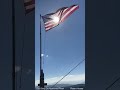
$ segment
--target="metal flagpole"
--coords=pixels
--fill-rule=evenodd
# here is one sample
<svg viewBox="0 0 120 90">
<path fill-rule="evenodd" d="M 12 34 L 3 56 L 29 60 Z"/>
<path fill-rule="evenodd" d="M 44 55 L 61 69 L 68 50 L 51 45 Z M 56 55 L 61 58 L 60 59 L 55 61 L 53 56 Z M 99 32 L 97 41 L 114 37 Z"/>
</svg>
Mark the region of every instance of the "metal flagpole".
<svg viewBox="0 0 120 90">
<path fill-rule="evenodd" d="M 41 14 L 40 17 L 40 84 L 37 85 L 41 87 L 39 88 L 44 88 L 44 85 L 47 85 L 47 83 L 44 83 L 44 75 L 42 65 L 42 55 L 41 57 L 42 53 L 42 38 L 41 25 Z"/>
<path fill-rule="evenodd" d="M 13 28 L 12 35 L 12 42 L 13 46 L 12 44 L 13 51 L 12 58 L 13 56 L 12 69 L 12 86 L 13 90 L 15 90 L 15 5 L 14 7 L 15 3 L 14 0 L 12 0 L 12 30 Z"/>
<path fill-rule="evenodd" d="M 42 53 L 42 43 L 41 30 L 41 14 L 40 17 L 40 72 L 42 69 L 42 55 L 41 57 Z"/>
</svg>

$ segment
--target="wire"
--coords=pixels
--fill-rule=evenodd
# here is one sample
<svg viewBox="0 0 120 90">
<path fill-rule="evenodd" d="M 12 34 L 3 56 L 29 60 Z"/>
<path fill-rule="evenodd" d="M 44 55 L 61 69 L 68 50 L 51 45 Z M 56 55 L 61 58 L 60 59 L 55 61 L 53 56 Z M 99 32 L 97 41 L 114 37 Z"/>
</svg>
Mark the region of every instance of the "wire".
<svg viewBox="0 0 120 90">
<path fill-rule="evenodd" d="M 64 76 L 57 82 L 50 88 L 52 88 L 56 85 L 62 80 L 69 74 L 78 66 L 84 61 L 86 60 L 84 59 L 80 62 L 73 68 Z"/>
<path fill-rule="evenodd" d="M 61 68 L 60 70 L 59 69 L 57 73 L 59 75 L 61 74 L 61 72 L 63 72 L 63 70 L 67 69 L 67 68 L 71 69 L 73 67 L 73 65 L 75 65 L 77 63 L 73 60 L 71 63 L 71 64 L 68 64 L 66 66 Z M 71 65 L 72 64 L 72 65 Z M 69 70 L 68 71 L 69 71 Z"/>
<path fill-rule="evenodd" d="M 116 82 L 120 80 L 120 76 L 119 78 L 115 80 L 112 84 L 111 84 L 105 89 L 107 90 L 113 86 Z"/>
</svg>

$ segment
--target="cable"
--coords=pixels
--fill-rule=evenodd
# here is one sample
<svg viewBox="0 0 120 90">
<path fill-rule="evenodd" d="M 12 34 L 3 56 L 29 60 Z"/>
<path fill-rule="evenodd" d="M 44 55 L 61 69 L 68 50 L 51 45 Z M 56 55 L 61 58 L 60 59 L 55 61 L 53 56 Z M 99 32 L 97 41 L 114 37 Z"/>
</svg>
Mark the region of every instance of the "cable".
<svg viewBox="0 0 120 90">
<path fill-rule="evenodd" d="M 120 80 L 120 76 L 119 78 L 115 80 L 112 84 L 111 84 L 105 89 L 107 90 L 113 86 L 116 82 Z"/>
<path fill-rule="evenodd" d="M 69 74 L 78 66 L 84 61 L 86 60 L 84 59 L 80 62 L 73 68 L 64 76 L 57 82 L 50 88 L 52 88 L 56 85 Z"/>
<path fill-rule="evenodd" d="M 67 68 L 71 69 L 73 67 L 73 65 L 75 65 L 77 63 L 74 60 L 72 61 L 71 64 L 67 64 L 66 66 L 61 68 L 60 70 L 58 70 L 57 74 L 60 75 L 62 71 L 66 69 L 69 71 Z M 72 64 L 72 65 L 71 65 Z"/>
</svg>

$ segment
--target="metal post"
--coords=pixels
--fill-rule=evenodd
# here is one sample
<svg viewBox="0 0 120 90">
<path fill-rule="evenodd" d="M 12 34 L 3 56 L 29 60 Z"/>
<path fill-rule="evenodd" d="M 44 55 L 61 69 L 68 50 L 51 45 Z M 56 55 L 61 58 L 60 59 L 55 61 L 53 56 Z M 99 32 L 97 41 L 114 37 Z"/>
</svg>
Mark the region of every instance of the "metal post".
<svg viewBox="0 0 120 90">
<path fill-rule="evenodd" d="M 42 67 L 42 55 L 41 57 L 42 51 L 42 41 L 41 28 L 41 14 L 40 17 L 40 84 L 37 85 L 41 87 L 39 88 L 44 88 L 44 85 L 47 85 L 47 83 L 44 83 L 44 75 Z"/>
</svg>

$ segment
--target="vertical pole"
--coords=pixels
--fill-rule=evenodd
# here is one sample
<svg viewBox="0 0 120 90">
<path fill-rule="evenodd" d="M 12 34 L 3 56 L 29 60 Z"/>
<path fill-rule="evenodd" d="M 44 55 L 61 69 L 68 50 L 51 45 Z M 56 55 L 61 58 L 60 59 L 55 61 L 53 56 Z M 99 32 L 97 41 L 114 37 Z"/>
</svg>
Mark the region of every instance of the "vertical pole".
<svg viewBox="0 0 120 90">
<path fill-rule="evenodd" d="M 12 0 L 12 30 L 13 28 L 12 35 L 12 43 L 13 45 L 12 44 L 13 48 L 12 46 L 13 50 L 12 58 L 13 56 L 12 69 L 12 80 L 13 78 L 12 82 L 12 86 L 13 90 L 15 90 L 15 8 L 14 4 L 15 6 L 14 2 L 15 4 L 14 0 Z"/>
<path fill-rule="evenodd" d="M 40 17 L 40 84 L 37 85 L 40 86 L 40 90 L 42 89 L 43 90 L 42 87 L 43 89 L 46 84 L 47 86 L 47 83 L 44 83 L 44 75 L 42 65 L 42 55 L 41 57 L 42 51 L 42 38 L 41 25 L 41 14 Z"/>
<path fill-rule="evenodd" d="M 40 88 L 44 88 L 44 75 L 42 67 L 42 55 L 41 57 L 42 53 L 42 38 L 41 25 L 41 14 L 40 17 Z"/>
<path fill-rule="evenodd" d="M 41 57 L 42 51 L 42 43 L 41 30 L 41 14 L 40 17 L 40 72 L 42 69 L 42 55 Z"/>
</svg>

